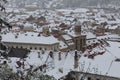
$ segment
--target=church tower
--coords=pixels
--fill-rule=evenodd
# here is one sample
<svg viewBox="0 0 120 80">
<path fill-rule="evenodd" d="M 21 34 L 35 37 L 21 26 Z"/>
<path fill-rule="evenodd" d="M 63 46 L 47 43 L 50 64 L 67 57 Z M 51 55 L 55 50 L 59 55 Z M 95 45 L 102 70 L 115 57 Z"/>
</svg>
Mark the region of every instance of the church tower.
<svg viewBox="0 0 120 80">
<path fill-rule="evenodd" d="M 49 36 L 50 34 L 49 27 L 48 26 L 44 26 L 42 30 L 43 30 L 43 36 Z"/>
<path fill-rule="evenodd" d="M 75 49 L 79 51 L 82 51 L 84 46 L 86 45 L 86 35 L 81 34 L 82 30 L 81 31 L 82 24 L 78 21 L 75 23 L 74 32 L 76 36 L 74 38 L 75 45 Z"/>
<path fill-rule="evenodd" d="M 81 23 L 79 21 L 75 23 L 75 28 L 74 26 L 75 33 L 76 35 L 80 35 L 81 33 Z"/>
</svg>

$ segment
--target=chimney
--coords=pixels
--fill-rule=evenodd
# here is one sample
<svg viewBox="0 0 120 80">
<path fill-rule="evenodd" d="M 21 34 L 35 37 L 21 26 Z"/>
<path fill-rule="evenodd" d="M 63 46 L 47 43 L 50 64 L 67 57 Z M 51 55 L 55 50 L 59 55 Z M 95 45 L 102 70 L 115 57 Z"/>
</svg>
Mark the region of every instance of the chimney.
<svg viewBox="0 0 120 80">
<path fill-rule="evenodd" d="M 78 66 L 78 57 L 77 50 L 75 51 L 74 62 L 74 68 L 77 68 Z"/>
<path fill-rule="evenodd" d="M 49 54 L 50 57 L 54 59 L 54 56 L 52 51 L 50 51 Z"/>
<path fill-rule="evenodd" d="M 59 52 L 59 57 L 58 55 L 59 58 L 59 62 L 61 59 L 61 52 Z"/>
<path fill-rule="evenodd" d="M 63 68 L 59 68 L 59 72 L 63 73 Z"/>
</svg>

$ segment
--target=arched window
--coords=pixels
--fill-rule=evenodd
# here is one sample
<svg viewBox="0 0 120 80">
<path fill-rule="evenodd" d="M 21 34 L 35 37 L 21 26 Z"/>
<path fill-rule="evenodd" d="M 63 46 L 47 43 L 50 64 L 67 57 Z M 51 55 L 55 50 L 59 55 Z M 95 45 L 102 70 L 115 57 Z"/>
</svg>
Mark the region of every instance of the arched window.
<svg viewBox="0 0 120 80">
<path fill-rule="evenodd" d="M 23 49 L 22 45 L 21 48 L 22 49 Z"/>
<path fill-rule="evenodd" d="M 39 46 L 39 50 L 42 50 L 41 46 L 40 48 Z"/>
<path fill-rule="evenodd" d="M 37 47 L 35 47 L 35 50 L 37 50 Z"/>
</svg>

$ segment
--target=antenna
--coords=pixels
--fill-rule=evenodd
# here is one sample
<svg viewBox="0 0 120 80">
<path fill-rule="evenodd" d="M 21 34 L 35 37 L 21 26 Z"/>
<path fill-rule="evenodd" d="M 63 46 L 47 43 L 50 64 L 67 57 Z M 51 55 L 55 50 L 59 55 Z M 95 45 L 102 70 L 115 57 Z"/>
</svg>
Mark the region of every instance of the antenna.
<svg viewBox="0 0 120 80">
<path fill-rule="evenodd" d="M 113 61 L 114 60 L 112 60 L 106 73 L 106 75 L 107 75 L 111 68 Z"/>
<path fill-rule="evenodd" d="M 86 73 L 87 73 L 91 70 L 90 69 L 91 64 L 90 61 L 87 69 L 85 73 L 84 72 L 83 75 L 80 80 L 84 80 L 87 74 Z"/>
</svg>

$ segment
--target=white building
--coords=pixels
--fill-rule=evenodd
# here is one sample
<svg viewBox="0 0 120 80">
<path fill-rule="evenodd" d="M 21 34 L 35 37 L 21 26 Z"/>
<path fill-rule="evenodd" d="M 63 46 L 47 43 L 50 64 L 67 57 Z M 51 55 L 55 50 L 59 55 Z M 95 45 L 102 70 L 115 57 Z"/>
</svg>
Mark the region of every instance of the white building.
<svg viewBox="0 0 120 80">
<path fill-rule="evenodd" d="M 28 49 L 32 50 L 30 49 L 35 50 L 42 50 L 40 49 L 47 50 L 56 50 L 54 51 L 59 50 L 59 41 L 55 38 L 52 36 L 48 36 L 46 37 L 41 35 L 39 36 L 38 37 L 39 33 L 30 32 L 22 33 L 17 33 L 19 34 L 15 33 L 9 32 L 11 33 L 3 34 L 2 37 L 2 42 L 3 42 L 10 47 L 17 48 L 24 48 Z"/>
</svg>

